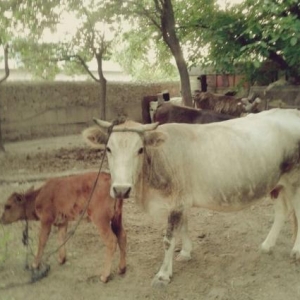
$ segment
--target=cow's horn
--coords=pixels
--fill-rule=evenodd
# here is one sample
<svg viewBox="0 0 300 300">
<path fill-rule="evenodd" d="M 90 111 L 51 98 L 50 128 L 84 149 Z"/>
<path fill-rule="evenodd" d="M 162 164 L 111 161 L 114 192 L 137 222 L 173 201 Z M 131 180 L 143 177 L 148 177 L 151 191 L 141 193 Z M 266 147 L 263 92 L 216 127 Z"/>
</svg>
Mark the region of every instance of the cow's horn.
<svg viewBox="0 0 300 300">
<path fill-rule="evenodd" d="M 111 123 L 107 121 L 102 120 L 95 118 L 93 118 L 93 121 L 98 125 L 103 128 L 108 128 L 112 126 L 112 123 Z"/>
</svg>

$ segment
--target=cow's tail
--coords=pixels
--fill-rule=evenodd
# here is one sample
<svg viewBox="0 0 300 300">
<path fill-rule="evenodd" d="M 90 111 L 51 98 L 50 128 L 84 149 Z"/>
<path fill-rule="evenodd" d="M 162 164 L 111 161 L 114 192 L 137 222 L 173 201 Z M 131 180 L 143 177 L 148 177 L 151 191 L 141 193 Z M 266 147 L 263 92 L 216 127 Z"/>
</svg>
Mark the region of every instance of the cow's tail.
<svg viewBox="0 0 300 300">
<path fill-rule="evenodd" d="M 117 199 L 115 204 L 115 208 L 113 217 L 111 221 L 111 226 L 113 233 L 117 236 L 119 236 L 120 230 L 121 232 L 122 224 L 122 215 L 123 199 Z"/>
<path fill-rule="evenodd" d="M 296 214 L 294 209 L 286 198 L 284 198 L 284 202 L 285 208 L 288 213 L 289 218 L 291 223 L 292 231 L 292 238 L 293 244 L 295 243 L 298 232 L 298 222 Z"/>
<path fill-rule="evenodd" d="M 298 221 L 294 210 L 293 210 L 290 215 L 290 217 L 292 225 L 292 230 L 293 234 L 292 235 L 292 239 L 293 243 L 295 243 L 298 232 Z"/>
</svg>

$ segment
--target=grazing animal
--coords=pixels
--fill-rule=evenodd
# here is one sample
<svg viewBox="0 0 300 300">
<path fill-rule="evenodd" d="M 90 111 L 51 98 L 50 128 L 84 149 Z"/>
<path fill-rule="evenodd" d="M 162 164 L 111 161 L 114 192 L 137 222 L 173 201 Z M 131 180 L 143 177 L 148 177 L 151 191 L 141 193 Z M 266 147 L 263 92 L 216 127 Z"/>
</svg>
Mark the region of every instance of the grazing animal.
<svg viewBox="0 0 300 300">
<path fill-rule="evenodd" d="M 174 97 L 170 98 L 169 93 L 160 93 L 155 96 L 147 96 L 143 97 L 142 102 L 142 119 L 144 124 L 148 124 L 153 122 L 153 116 L 158 106 L 163 103 L 170 103 L 179 105 L 183 105 L 182 98 L 180 97 Z"/>
<path fill-rule="evenodd" d="M 300 112 L 296 110 L 287 110 L 274 109 L 223 122 L 199 125 L 181 124 L 164 124 L 160 126 L 156 123 L 143 125 L 135 122 L 129 121 L 114 127 L 107 144 L 108 161 L 112 177 L 111 196 L 118 198 L 128 198 L 134 193 L 137 203 L 154 215 L 163 212 L 167 213 L 167 226 L 164 242 L 165 255 L 161 268 L 152 281 L 153 286 L 168 285 L 172 276 L 172 259 L 175 246 L 175 231 L 179 233 L 182 239 L 182 248 L 177 258 L 179 260 L 190 260 L 192 244 L 187 232 L 187 210 L 191 207 L 199 207 L 226 212 L 235 211 L 248 207 L 256 201 L 270 195 L 274 200 L 275 216 L 273 225 L 261 247 L 263 251 L 269 252 L 275 244 L 279 233 L 285 220 L 288 211 L 294 212 L 299 225 L 300 217 Z M 107 141 L 107 134 L 103 129 L 112 125 L 108 122 L 94 119 L 101 128 L 92 127 L 85 130 L 82 135 L 91 142 L 103 143 Z M 300 259 L 300 233 L 298 230 L 291 254 L 293 258 Z"/>
<path fill-rule="evenodd" d="M 50 233 L 52 224 L 58 227 L 58 236 L 60 244 L 63 244 L 66 238 L 68 222 L 73 220 L 83 212 L 92 192 L 98 173 L 94 172 L 88 173 L 61 178 L 53 178 L 47 181 L 41 188 L 34 190 L 33 188 L 22 194 L 18 193 L 13 193 L 6 202 L 0 223 L 5 224 L 9 224 L 21 220 L 39 220 L 41 225 L 39 236 L 39 241 L 38 250 L 32 266 L 35 269 L 39 268 L 44 249 Z M 87 214 L 98 230 L 106 247 L 105 259 L 103 271 L 100 280 L 107 283 L 110 275 L 113 256 L 116 250 L 118 243 L 120 251 L 119 274 L 125 273 L 126 269 L 126 233 L 122 225 L 122 201 L 113 199 L 110 195 L 110 185 L 111 179 L 109 173 L 100 173 L 94 192 L 87 208 Z M 66 252 L 64 244 L 59 250 L 59 263 L 64 264 L 66 260 Z"/>
<path fill-rule="evenodd" d="M 232 116 L 218 113 L 214 111 L 208 110 L 204 110 L 194 109 L 189 107 L 174 105 L 168 102 L 166 102 L 159 105 L 154 114 L 153 118 L 154 122 L 158 122 L 160 124 L 171 123 L 175 122 L 176 123 L 204 124 L 206 123 L 217 122 L 228 120 L 233 118 Z"/>
<path fill-rule="evenodd" d="M 232 96 L 216 94 L 209 92 L 199 92 L 194 95 L 194 102 L 197 108 L 202 109 L 213 110 L 219 113 L 222 113 L 238 117 L 245 113 L 249 113 L 258 112 L 258 106 L 261 101 L 258 97 L 253 102 L 249 102 L 247 98 L 239 98 Z"/>
</svg>

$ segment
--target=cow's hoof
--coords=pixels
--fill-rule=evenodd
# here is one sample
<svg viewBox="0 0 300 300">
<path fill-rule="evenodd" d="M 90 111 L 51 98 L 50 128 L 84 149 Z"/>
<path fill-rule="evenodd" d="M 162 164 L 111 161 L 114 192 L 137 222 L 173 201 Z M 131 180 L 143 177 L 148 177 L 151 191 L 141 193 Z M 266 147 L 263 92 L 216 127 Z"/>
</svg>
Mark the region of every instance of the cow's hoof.
<svg viewBox="0 0 300 300">
<path fill-rule="evenodd" d="M 290 255 L 291 259 L 296 260 L 294 261 L 300 260 L 300 251 L 295 249 L 292 250 Z"/>
<path fill-rule="evenodd" d="M 120 274 L 121 275 L 126 273 L 126 265 L 125 267 L 119 268 L 118 274 Z"/>
<path fill-rule="evenodd" d="M 261 253 L 270 254 L 273 252 L 273 247 L 272 247 L 262 244 L 260 247 L 260 251 Z"/>
<path fill-rule="evenodd" d="M 190 260 L 191 260 L 191 256 L 189 255 L 187 255 L 180 253 L 176 256 L 176 261 L 182 262 L 186 262 Z"/>
<path fill-rule="evenodd" d="M 170 283 L 170 279 L 168 278 L 163 278 L 160 276 L 155 276 L 153 280 L 152 281 L 151 285 L 154 289 L 155 288 L 159 289 L 164 288 Z"/>
</svg>

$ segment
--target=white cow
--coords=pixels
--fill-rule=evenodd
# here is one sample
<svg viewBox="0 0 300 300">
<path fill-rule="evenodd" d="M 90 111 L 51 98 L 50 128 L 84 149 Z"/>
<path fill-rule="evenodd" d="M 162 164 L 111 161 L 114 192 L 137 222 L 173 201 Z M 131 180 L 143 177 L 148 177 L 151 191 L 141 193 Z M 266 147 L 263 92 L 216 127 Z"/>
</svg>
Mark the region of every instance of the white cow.
<svg viewBox="0 0 300 300">
<path fill-rule="evenodd" d="M 206 208 L 219 211 L 235 211 L 247 207 L 257 200 L 269 195 L 274 199 L 275 217 L 271 230 L 261 247 L 263 251 L 269 252 L 274 245 L 288 212 L 294 212 L 296 220 L 300 220 L 300 167 L 299 163 L 300 149 L 300 113 L 296 110 L 286 110 L 275 109 L 219 123 L 200 125 L 178 124 L 165 124 L 158 127 L 156 123 L 143 125 L 129 121 L 114 127 L 107 144 L 108 160 L 112 178 L 111 195 L 116 198 L 128 198 L 134 190 L 136 201 L 147 210 L 155 214 L 165 210 L 168 214 L 167 230 L 164 239 L 165 256 L 161 267 L 152 282 L 153 286 L 167 285 L 172 275 L 172 260 L 175 244 L 174 231 L 180 233 L 182 240 L 182 249 L 177 259 L 182 260 L 190 259 L 192 245 L 187 233 L 187 209 L 193 206 Z M 93 127 L 84 131 L 84 136 L 94 143 L 104 143 L 109 135 L 99 128 Z M 291 256 L 296 259 L 300 259 L 300 235 L 298 230 Z M 106 121 L 95 120 L 102 129 L 112 125 Z"/>
</svg>

